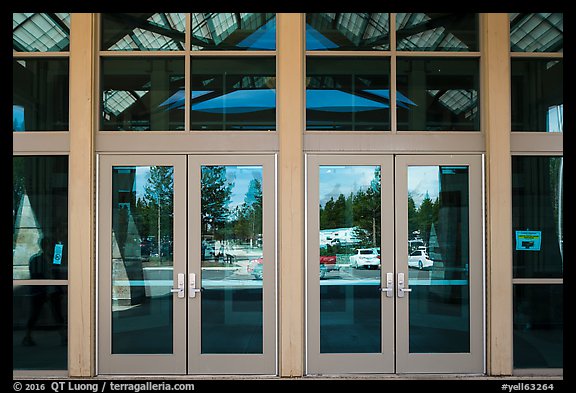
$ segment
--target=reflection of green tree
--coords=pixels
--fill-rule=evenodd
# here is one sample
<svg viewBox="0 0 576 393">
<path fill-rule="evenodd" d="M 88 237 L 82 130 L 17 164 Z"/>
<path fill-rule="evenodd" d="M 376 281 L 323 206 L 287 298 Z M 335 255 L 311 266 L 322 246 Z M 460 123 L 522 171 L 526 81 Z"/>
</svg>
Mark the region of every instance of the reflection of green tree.
<svg viewBox="0 0 576 393">
<path fill-rule="evenodd" d="M 141 237 L 156 237 L 156 251 L 160 257 L 163 252 L 162 245 L 172 241 L 173 237 L 173 167 L 169 166 L 151 166 L 149 176 L 147 183 L 144 187 L 144 195 L 136 201 L 136 213 L 134 219 Z"/>
<path fill-rule="evenodd" d="M 326 202 L 324 206 L 320 206 L 320 230 L 327 229 L 356 227 L 355 235 L 359 240 L 359 244 L 376 247 L 380 244 L 381 234 L 381 228 L 380 224 L 381 216 L 381 174 L 380 167 L 376 167 L 373 178 L 368 187 L 359 190 L 355 193 L 351 193 L 347 198 L 341 193 L 337 199 L 331 198 Z"/>
<path fill-rule="evenodd" d="M 427 192 L 422 202 L 418 208 L 416 206 L 412 195 L 408 194 L 408 222 L 409 238 L 412 238 L 412 234 L 416 231 L 419 231 L 421 239 L 423 239 L 428 244 L 430 235 L 431 229 L 433 223 L 438 223 L 438 217 L 440 205 L 438 198 L 433 201 Z"/>
<path fill-rule="evenodd" d="M 232 189 L 235 183 L 227 182 L 226 175 L 226 166 L 203 166 L 201 173 L 201 218 L 202 234 L 213 234 L 215 239 L 222 240 L 225 235 L 223 231 L 230 214 L 228 207 L 231 197 Z"/>
<path fill-rule="evenodd" d="M 249 188 L 245 196 L 244 203 L 241 205 L 236 207 L 234 214 L 236 219 L 231 225 L 234 237 L 241 239 L 251 239 L 254 243 L 257 239 L 259 234 L 262 234 L 262 193 L 261 182 L 254 177 L 250 182 Z"/>
</svg>

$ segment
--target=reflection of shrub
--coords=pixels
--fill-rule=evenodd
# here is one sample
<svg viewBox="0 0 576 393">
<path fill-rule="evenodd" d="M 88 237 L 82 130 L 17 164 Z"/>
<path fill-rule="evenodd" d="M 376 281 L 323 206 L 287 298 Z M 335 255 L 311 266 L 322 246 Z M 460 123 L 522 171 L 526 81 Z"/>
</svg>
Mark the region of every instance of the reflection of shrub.
<svg viewBox="0 0 576 393">
<path fill-rule="evenodd" d="M 336 244 L 334 245 L 328 245 L 327 247 L 323 248 L 320 249 L 320 254 L 321 256 L 325 256 L 339 254 L 354 254 L 356 248 L 360 247 L 356 245 L 346 245 Z"/>
</svg>

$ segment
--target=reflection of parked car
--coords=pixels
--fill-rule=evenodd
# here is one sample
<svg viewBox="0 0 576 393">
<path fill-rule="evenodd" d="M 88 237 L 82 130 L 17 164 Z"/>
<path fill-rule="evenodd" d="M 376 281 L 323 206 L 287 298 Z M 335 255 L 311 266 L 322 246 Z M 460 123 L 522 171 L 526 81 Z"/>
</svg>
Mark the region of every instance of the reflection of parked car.
<svg viewBox="0 0 576 393">
<path fill-rule="evenodd" d="M 336 265 L 336 256 L 334 255 L 332 256 L 320 256 L 320 279 L 324 279 L 327 273 L 331 271 L 338 270 L 340 269 Z"/>
<path fill-rule="evenodd" d="M 408 260 L 408 267 L 414 267 L 419 269 L 430 268 L 433 266 L 433 262 L 428 255 L 425 250 L 419 249 L 414 251 L 409 255 Z"/>
<path fill-rule="evenodd" d="M 263 278 L 263 257 L 259 257 L 261 258 L 254 259 L 249 261 L 247 268 L 248 273 L 252 274 L 255 278 L 255 279 L 262 280 Z"/>
<path fill-rule="evenodd" d="M 359 268 L 363 267 L 368 268 L 372 268 L 377 269 L 380 265 L 380 248 L 364 248 L 362 249 L 356 249 L 356 254 L 352 255 L 349 259 L 351 267 L 355 268 Z"/>
</svg>

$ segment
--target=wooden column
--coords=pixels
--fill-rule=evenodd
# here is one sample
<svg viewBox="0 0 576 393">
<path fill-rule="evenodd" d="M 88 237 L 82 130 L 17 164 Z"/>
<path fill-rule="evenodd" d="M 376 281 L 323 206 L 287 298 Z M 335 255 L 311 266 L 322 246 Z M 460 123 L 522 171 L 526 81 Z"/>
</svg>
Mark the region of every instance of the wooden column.
<svg viewBox="0 0 576 393">
<path fill-rule="evenodd" d="M 68 289 L 69 315 L 68 319 L 69 329 L 69 375 L 76 377 L 92 376 L 95 372 L 95 314 L 94 309 L 95 279 L 95 255 L 94 251 L 95 233 L 95 186 L 94 119 L 96 111 L 94 105 L 94 58 L 95 54 L 94 39 L 95 15 L 88 13 L 71 13 L 70 40 L 70 139 L 69 162 L 69 270 L 68 274 L 69 284 Z"/>
<path fill-rule="evenodd" d="M 277 101 L 278 115 L 277 119 L 279 140 L 278 171 L 279 282 L 280 362 L 280 376 L 285 377 L 302 376 L 304 371 L 304 170 L 303 147 L 305 74 L 304 15 L 297 13 L 278 13 L 277 18 L 278 41 L 277 46 Z"/>
<path fill-rule="evenodd" d="M 512 243 L 511 156 L 510 152 L 511 136 L 511 94 L 509 21 L 507 13 L 488 13 L 482 15 L 481 37 L 482 51 L 482 84 L 481 93 L 482 99 L 483 127 L 486 137 L 486 165 L 487 227 L 487 356 L 488 375 L 511 375 L 513 364 L 512 338 L 513 320 L 512 265 Z"/>
</svg>

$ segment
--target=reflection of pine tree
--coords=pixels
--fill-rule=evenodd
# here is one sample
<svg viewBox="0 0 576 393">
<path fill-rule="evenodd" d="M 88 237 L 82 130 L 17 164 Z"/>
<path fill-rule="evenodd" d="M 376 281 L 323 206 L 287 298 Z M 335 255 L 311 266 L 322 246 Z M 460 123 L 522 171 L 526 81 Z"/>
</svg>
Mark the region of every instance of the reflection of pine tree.
<svg viewBox="0 0 576 393">
<path fill-rule="evenodd" d="M 169 166 L 151 166 L 147 183 L 144 187 L 144 195 L 136 201 L 136 209 L 138 212 L 135 216 L 135 221 L 142 237 L 154 236 L 156 239 L 156 251 L 160 257 L 164 251 L 162 248 L 164 242 L 169 248 L 169 240 L 173 240 L 173 167 Z"/>
<path fill-rule="evenodd" d="M 228 206 L 230 202 L 234 182 L 228 182 L 226 178 L 226 166 L 203 166 L 201 173 L 201 216 L 202 234 L 213 234 L 217 239 L 223 240 L 225 234 L 221 232 L 224 228 L 230 213 Z"/>
<path fill-rule="evenodd" d="M 236 218 L 235 222 L 232 224 L 234 237 L 238 239 L 251 239 L 254 243 L 257 239 L 258 235 L 262 233 L 262 195 L 261 182 L 254 177 L 250 182 L 249 188 L 245 196 L 243 204 L 235 208 L 234 215 Z"/>
</svg>

